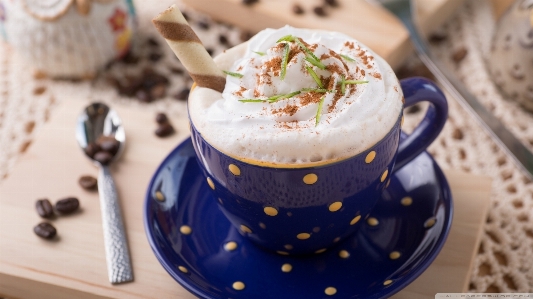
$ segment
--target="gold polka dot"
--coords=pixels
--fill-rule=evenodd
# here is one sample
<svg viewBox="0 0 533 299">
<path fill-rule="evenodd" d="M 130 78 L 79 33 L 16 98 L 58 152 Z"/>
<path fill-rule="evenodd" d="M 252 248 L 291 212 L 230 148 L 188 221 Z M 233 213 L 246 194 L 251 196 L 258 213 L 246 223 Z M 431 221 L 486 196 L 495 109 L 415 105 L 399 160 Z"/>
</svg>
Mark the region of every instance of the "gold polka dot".
<svg viewBox="0 0 533 299">
<path fill-rule="evenodd" d="M 178 268 L 181 272 L 185 273 L 189 273 L 188 272 L 187 268 L 186 268 L 182 266 L 178 266 Z"/>
<path fill-rule="evenodd" d="M 209 177 L 207 177 L 207 181 L 209 186 L 210 186 L 211 189 L 215 190 L 215 186 L 211 178 Z"/>
<path fill-rule="evenodd" d="M 316 174 L 312 173 L 305 175 L 303 179 L 304 183 L 310 185 L 316 183 L 318 179 L 318 176 Z"/>
<path fill-rule="evenodd" d="M 308 233 L 301 233 L 297 235 L 297 238 L 301 240 L 305 240 L 310 238 L 311 235 Z"/>
<path fill-rule="evenodd" d="M 155 196 L 158 201 L 164 201 L 165 199 L 165 197 L 162 192 L 158 191 L 156 191 Z"/>
<path fill-rule="evenodd" d="M 243 290 L 245 288 L 245 284 L 244 283 L 240 281 L 235 281 L 237 282 L 234 282 L 232 286 L 234 288 L 232 289 L 239 290 Z"/>
<path fill-rule="evenodd" d="M 385 280 L 387 281 L 384 281 L 383 285 L 387 286 L 388 285 L 389 285 L 394 281 L 390 280 Z"/>
<path fill-rule="evenodd" d="M 376 226 L 380 223 L 379 222 L 376 218 L 372 217 L 368 218 L 367 221 L 368 225 L 372 226 Z"/>
<path fill-rule="evenodd" d="M 317 233 L 320 232 L 320 227 L 314 227 L 313 230 L 313 232 Z"/>
<path fill-rule="evenodd" d="M 232 251 L 236 249 L 237 249 L 238 246 L 236 242 L 232 241 L 229 242 L 224 245 L 224 249 L 228 251 Z"/>
<path fill-rule="evenodd" d="M 259 224 L 260 228 L 265 229 L 266 229 L 266 225 L 264 223 L 260 222 Z"/>
<path fill-rule="evenodd" d="M 426 228 L 431 228 L 436 223 L 436 219 L 433 217 L 429 218 L 429 219 L 425 221 L 424 226 Z"/>
<path fill-rule="evenodd" d="M 388 169 L 386 169 L 381 176 L 381 182 L 384 182 L 388 175 Z"/>
<path fill-rule="evenodd" d="M 281 268 L 282 272 L 288 273 L 289 272 L 292 270 L 292 265 L 287 263 L 285 264 L 283 264 Z"/>
<path fill-rule="evenodd" d="M 351 255 L 350 254 L 349 252 L 345 250 L 341 250 L 339 253 L 339 257 L 346 259 L 347 258 Z"/>
<path fill-rule="evenodd" d="M 180 227 L 180 232 L 185 235 L 188 235 L 192 233 L 192 229 L 188 226 L 186 225 L 184 225 Z"/>
<path fill-rule="evenodd" d="M 315 251 L 316 254 L 319 254 L 324 252 L 328 249 L 325 248 Z"/>
<path fill-rule="evenodd" d="M 270 216 L 276 216 L 278 214 L 278 210 L 272 207 L 265 207 L 264 209 L 264 213 Z"/>
<path fill-rule="evenodd" d="M 329 206 L 329 211 L 334 212 L 338 211 L 342 206 L 342 202 L 335 202 L 330 205 Z"/>
<path fill-rule="evenodd" d="M 278 254 L 283 255 L 289 255 L 289 253 L 284 251 L 276 251 Z"/>
<path fill-rule="evenodd" d="M 240 225 L 240 228 L 242 232 L 247 233 L 252 233 L 252 230 L 248 227 L 244 225 Z"/>
<path fill-rule="evenodd" d="M 350 225 L 354 225 L 355 224 L 360 220 L 361 216 L 362 215 L 359 215 L 355 217 L 351 220 Z"/>
<path fill-rule="evenodd" d="M 394 251 L 389 254 L 390 259 L 394 260 L 399 258 L 401 256 L 400 252 L 396 251 Z"/>
<path fill-rule="evenodd" d="M 368 164 L 372 162 L 375 158 L 376 156 L 376 152 L 374 151 L 370 151 L 372 152 L 368 153 L 365 159 L 365 162 Z"/>
<path fill-rule="evenodd" d="M 292 250 L 293 248 L 294 247 L 290 244 L 286 244 L 285 246 L 284 244 L 284 248 L 288 250 Z"/>
<path fill-rule="evenodd" d="M 324 292 L 326 293 L 324 294 L 331 296 L 336 294 L 337 292 L 336 288 L 332 287 L 327 287 Z"/>
<path fill-rule="evenodd" d="M 336 237 L 333 241 L 335 243 L 339 242 L 341 238 L 340 237 Z"/>
<path fill-rule="evenodd" d="M 228 167 L 231 173 L 236 176 L 239 176 L 241 173 L 240 168 L 233 164 L 230 164 L 229 167 Z"/>
<path fill-rule="evenodd" d="M 389 179 L 386 184 L 385 187 L 386 188 L 388 188 L 390 184 L 391 180 Z"/>
<path fill-rule="evenodd" d="M 400 201 L 403 206 L 409 206 L 411 205 L 413 201 L 411 197 L 408 196 L 403 198 L 402 197 L 401 201 Z"/>
</svg>

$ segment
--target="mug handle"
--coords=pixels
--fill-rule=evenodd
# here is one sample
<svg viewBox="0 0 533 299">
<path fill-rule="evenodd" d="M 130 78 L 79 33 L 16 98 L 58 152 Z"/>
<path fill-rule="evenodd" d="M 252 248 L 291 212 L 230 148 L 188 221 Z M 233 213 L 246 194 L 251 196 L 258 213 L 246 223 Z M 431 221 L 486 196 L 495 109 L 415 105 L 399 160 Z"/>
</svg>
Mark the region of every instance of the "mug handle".
<svg viewBox="0 0 533 299">
<path fill-rule="evenodd" d="M 404 109 L 419 102 L 426 101 L 431 102 L 423 119 L 410 135 L 400 141 L 396 162 L 393 171 L 397 171 L 416 157 L 426 149 L 436 138 L 440 133 L 447 119 L 448 113 L 448 104 L 445 96 L 438 86 L 430 80 L 419 77 L 405 79 L 400 81 L 401 88 L 402 88 L 405 100 Z"/>
</svg>

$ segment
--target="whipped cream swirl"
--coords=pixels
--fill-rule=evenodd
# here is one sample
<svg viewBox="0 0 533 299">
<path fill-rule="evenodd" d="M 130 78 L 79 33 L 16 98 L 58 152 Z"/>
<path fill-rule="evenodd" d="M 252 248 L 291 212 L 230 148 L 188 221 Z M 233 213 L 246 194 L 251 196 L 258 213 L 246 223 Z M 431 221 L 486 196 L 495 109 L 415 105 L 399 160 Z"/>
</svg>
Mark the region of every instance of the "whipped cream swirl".
<svg viewBox="0 0 533 299">
<path fill-rule="evenodd" d="M 380 57 L 356 40 L 339 33 L 315 30 L 298 29 L 288 26 L 277 30 L 267 29 L 259 33 L 248 42 L 227 51 L 215 59 L 219 67 L 230 72 L 223 93 L 203 88 L 197 88 L 190 93 L 189 111 L 192 122 L 205 139 L 216 148 L 231 156 L 275 163 L 298 164 L 344 158 L 358 154 L 378 142 L 390 131 L 401 113 L 403 95 L 396 77 L 389 65 Z M 284 36 L 286 41 L 278 42 Z"/>
</svg>

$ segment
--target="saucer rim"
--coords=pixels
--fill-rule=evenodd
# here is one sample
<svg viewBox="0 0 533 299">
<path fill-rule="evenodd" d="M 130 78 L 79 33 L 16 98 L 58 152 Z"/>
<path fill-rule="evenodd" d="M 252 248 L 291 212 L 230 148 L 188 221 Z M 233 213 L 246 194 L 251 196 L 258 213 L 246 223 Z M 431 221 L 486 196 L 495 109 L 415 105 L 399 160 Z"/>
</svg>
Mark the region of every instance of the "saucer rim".
<svg viewBox="0 0 533 299">
<path fill-rule="evenodd" d="M 432 252 L 424 261 L 410 276 L 399 283 L 392 286 L 392 288 L 386 287 L 369 298 L 389 298 L 404 289 L 420 276 L 434 261 L 440 253 L 447 240 L 453 222 L 454 208 L 453 196 L 448 182 L 445 175 L 439 165 L 427 151 L 423 151 L 420 155 L 426 155 L 431 159 L 433 167 L 437 180 L 441 185 L 445 214 L 450 215 L 445 218 L 445 224 L 443 227 L 435 246 L 432 250 Z M 147 212 L 152 200 L 151 192 L 158 174 L 165 166 L 169 160 L 173 159 L 174 155 L 190 142 L 192 147 L 192 138 L 189 136 L 177 145 L 162 161 L 152 175 L 145 194 L 145 200 L 143 206 L 143 225 L 145 230 L 145 234 L 152 250 L 158 261 L 169 275 L 190 293 L 200 298 L 211 299 L 218 299 L 211 294 L 208 294 L 202 289 L 191 283 L 186 279 L 171 266 L 172 262 L 164 255 L 161 254 L 155 243 L 152 227 L 149 223 Z M 408 164 L 417 159 L 416 158 L 408 163 Z"/>
</svg>

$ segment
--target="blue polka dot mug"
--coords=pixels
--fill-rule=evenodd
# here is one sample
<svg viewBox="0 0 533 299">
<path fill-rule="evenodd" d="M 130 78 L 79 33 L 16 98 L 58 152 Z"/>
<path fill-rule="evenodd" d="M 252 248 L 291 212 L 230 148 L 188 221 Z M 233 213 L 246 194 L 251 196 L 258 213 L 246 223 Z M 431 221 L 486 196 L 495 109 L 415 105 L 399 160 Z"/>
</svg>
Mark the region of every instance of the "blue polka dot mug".
<svg viewBox="0 0 533 299">
<path fill-rule="evenodd" d="M 406 107 L 422 101 L 428 101 L 430 105 L 424 118 L 410 136 L 400 142 L 401 125 L 403 118 L 403 113 L 398 114 L 396 122 L 385 137 L 367 150 L 355 156 L 339 161 L 324 163 L 315 166 L 294 168 L 289 165 L 267 166 L 231 157 L 216 149 L 207 142 L 191 123 L 191 128 L 193 144 L 207 183 L 216 196 L 220 209 L 240 233 L 259 246 L 284 255 L 320 253 L 344 238 L 355 232 L 361 224 L 368 216 L 384 190 L 388 185 L 391 174 L 406 164 L 426 149 L 440 133 L 446 121 L 448 110 L 446 98 L 437 86 L 430 81 L 422 78 L 411 78 L 400 81 L 404 95 Z"/>
</svg>

